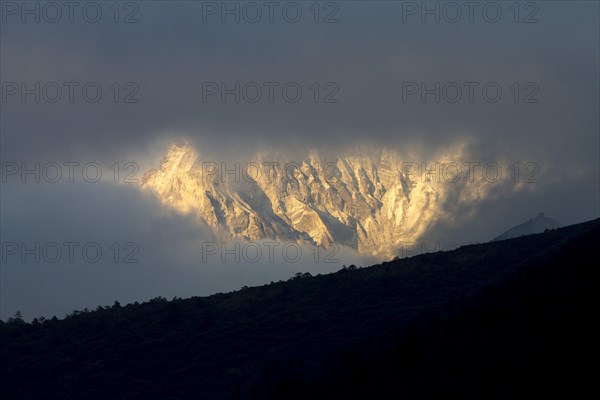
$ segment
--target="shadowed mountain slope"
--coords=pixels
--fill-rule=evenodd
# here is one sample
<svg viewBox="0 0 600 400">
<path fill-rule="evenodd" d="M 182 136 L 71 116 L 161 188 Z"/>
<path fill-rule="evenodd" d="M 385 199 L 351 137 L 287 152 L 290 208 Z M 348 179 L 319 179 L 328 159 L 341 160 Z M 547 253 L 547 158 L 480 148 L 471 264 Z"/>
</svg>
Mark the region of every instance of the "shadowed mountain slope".
<svg viewBox="0 0 600 400">
<path fill-rule="evenodd" d="M 561 227 L 554 219 L 547 217 L 542 213 L 539 213 L 536 218 L 532 218 L 523 223 L 511 228 L 495 238 L 491 241 L 505 240 L 506 239 L 515 238 L 527 235 L 535 234 L 544 232 L 547 229 L 555 229 Z"/>
<path fill-rule="evenodd" d="M 454 251 L 425 254 L 365 268 L 347 268 L 333 274 L 311 277 L 300 275 L 288 281 L 208 297 L 169 301 L 159 298 L 144 304 L 110 307 L 34 324 L 15 321 L 0 324 L 0 380 L 4 399 L 70 399 L 262 399 L 437 398 L 455 395 L 464 398 L 509 398 L 547 394 L 575 396 L 593 381 L 579 360 L 589 356 L 595 337 L 591 274 L 600 236 L 600 220 L 596 220 L 526 237 L 463 247 Z"/>
</svg>

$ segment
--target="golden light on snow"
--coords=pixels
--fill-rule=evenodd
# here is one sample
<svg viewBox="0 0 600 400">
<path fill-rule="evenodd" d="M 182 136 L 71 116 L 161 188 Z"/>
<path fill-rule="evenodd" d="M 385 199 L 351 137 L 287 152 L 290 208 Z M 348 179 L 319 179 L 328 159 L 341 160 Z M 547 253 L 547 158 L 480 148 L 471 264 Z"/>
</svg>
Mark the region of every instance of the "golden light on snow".
<svg viewBox="0 0 600 400">
<path fill-rule="evenodd" d="M 485 174 L 479 171 L 475 162 L 470 162 L 463 145 L 452 148 L 436 157 L 434 161 L 409 161 L 392 151 L 354 151 L 332 160 L 322 158 L 318 152 L 311 152 L 305 160 L 288 160 L 262 153 L 250 161 L 222 163 L 204 159 L 190 145 L 172 145 L 158 168 L 147 172 L 142 181 L 142 189 L 155 193 L 163 204 L 184 213 L 192 213 L 206 222 L 218 236 L 228 239 L 239 239 L 252 241 L 271 240 L 311 243 L 325 247 L 335 243 L 356 249 L 361 254 L 391 258 L 402 243 L 417 242 L 434 223 L 442 219 L 451 222 L 457 218 L 455 211 L 460 208 L 467 209 L 494 194 L 494 190 L 507 178 L 506 174 L 497 177 L 493 168 Z"/>
</svg>

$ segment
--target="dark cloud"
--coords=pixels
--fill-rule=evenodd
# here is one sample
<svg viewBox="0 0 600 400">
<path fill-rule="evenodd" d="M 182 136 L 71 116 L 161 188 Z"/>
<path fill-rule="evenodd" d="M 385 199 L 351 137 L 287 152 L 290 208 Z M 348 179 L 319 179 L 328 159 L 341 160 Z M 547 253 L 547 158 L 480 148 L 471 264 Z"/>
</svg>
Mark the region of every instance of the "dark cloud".
<svg viewBox="0 0 600 400">
<path fill-rule="evenodd" d="M 226 151 L 230 145 L 261 147 L 267 139 L 284 147 L 292 143 L 309 147 L 368 139 L 400 147 L 414 141 L 435 145 L 464 132 L 510 151 L 547 142 L 550 151 L 560 148 L 552 139 L 562 139 L 567 128 L 574 136 L 573 149 L 584 152 L 597 142 L 598 35 L 597 4 L 540 4 L 537 24 L 514 23 L 507 7 L 498 23 L 489 23 L 477 16 L 472 24 L 465 20 L 455 23 L 420 23 L 417 16 L 402 24 L 402 3 L 382 2 L 375 7 L 362 2 L 340 3 L 339 24 L 312 24 L 307 6 L 303 21 L 294 25 L 276 17 L 274 23 L 219 23 L 217 16 L 202 23 L 202 6 L 185 2 L 167 8 L 162 2 L 141 2 L 138 24 L 97 23 L 19 24 L 11 17 L 2 28 L 2 82 L 99 82 L 104 92 L 100 103 L 89 104 L 76 94 L 75 104 L 21 104 L 12 100 L 4 105 L 4 152 L 27 154 L 70 151 L 80 154 L 82 148 L 111 153 L 124 147 L 136 147 L 170 131 L 196 138 L 200 144 Z M 288 104 L 277 87 L 274 102 L 234 103 L 232 94 L 224 105 L 216 94 L 203 103 L 203 82 L 225 82 L 231 87 L 236 82 L 298 82 L 304 93 L 298 104 Z M 432 95 L 424 105 L 417 94 L 402 102 L 402 82 L 461 83 L 474 81 L 481 84 L 475 91 L 475 102 L 433 103 Z M 139 86 L 138 104 L 113 104 L 111 83 L 135 82 Z M 513 82 L 533 82 L 539 86 L 538 104 L 513 103 Z M 320 100 L 336 88 L 323 89 L 326 82 L 335 82 L 339 88 L 336 104 L 313 104 L 312 83 L 319 82 Z M 503 90 L 501 101 L 492 105 L 482 98 L 481 88 L 487 82 L 497 82 Z M 135 90 L 120 88 L 121 98 Z M 520 87 L 521 98 L 533 90 Z M 263 86 L 263 99 L 267 99 L 267 89 Z"/>
</svg>

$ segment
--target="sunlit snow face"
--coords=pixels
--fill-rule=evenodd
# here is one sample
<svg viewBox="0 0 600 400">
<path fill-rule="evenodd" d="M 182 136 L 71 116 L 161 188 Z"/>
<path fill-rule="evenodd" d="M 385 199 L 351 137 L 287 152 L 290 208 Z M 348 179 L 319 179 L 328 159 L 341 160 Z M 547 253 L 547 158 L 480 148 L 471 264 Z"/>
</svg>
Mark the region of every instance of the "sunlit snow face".
<svg viewBox="0 0 600 400">
<path fill-rule="evenodd" d="M 417 242 L 438 220 L 464 223 L 473 213 L 477 203 L 492 196 L 498 196 L 522 189 L 524 185 L 511 185 L 506 162 L 481 163 L 469 157 L 466 145 L 460 144 L 448 149 L 430 161 L 416 157 L 414 152 L 403 155 L 393 151 L 370 148 L 353 149 L 334 158 L 310 150 L 303 160 L 292 160 L 279 153 L 266 151 L 243 161 L 224 162 L 202 157 L 190 144 L 172 145 L 158 168 L 148 171 L 144 176 L 141 187 L 155 194 L 165 206 L 194 216 L 211 227 L 217 237 L 250 241 L 274 240 L 317 245 L 326 248 L 335 245 L 347 246 L 363 254 L 386 258 L 393 257 L 404 244 Z"/>
</svg>

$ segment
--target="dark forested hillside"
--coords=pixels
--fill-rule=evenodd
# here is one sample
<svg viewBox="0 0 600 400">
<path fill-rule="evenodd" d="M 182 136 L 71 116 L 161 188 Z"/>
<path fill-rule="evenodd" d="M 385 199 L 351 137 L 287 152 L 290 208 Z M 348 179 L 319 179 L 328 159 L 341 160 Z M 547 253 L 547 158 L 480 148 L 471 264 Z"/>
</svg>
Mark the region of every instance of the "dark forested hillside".
<svg viewBox="0 0 600 400">
<path fill-rule="evenodd" d="M 592 275 L 600 241 L 600 220 L 593 221 L 526 237 L 464 247 L 454 251 L 432 253 L 358 269 L 350 267 L 333 274 L 314 277 L 299 275 L 288 281 L 213 296 L 167 301 L 161 298 L 142 304 L 101 308 L 92 312 L 75 313 L 62 320 L 49 320 L 27 324 L 17 319 L 0 325 L 0 387 L 3 399 L 340 399 L 435 398 L 448 397 L 488 399 L 566 394 L 574 398 L 592 384 L 591 371 L 585 368 L 597 335 L 592 321 L 598 313 L 591 306 L 593 280 Z"/>
</svg>

